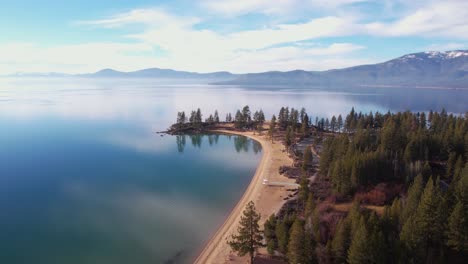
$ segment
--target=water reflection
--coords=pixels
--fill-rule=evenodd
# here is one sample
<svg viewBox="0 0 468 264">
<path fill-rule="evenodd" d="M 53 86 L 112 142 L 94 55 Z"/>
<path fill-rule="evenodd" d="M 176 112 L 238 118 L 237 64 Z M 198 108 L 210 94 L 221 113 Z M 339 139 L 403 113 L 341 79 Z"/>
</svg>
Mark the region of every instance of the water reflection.
<svg viewBox="0 0 468 264">
<path fill-rule="evenodd" d="M 186 143 L 186 135 L 176 135 L 176 139 L 177 147 L 179 153 L 183 153 Z"/>
<path fill-rule="evenodd" d="M 0 211 L 5 213 L 0 218 L 0 246 L 0 263 L 162 263 L 171 260 L 181 263 L 189 263 L 193 256 L 239 199 L 255 171 L 260 156 L 252 152 L 236 152 L 232 138 L 220 135 L 177 136 L 161 136 L 154 133 L 144 133 L 130 126 L 121 127 L 121 124 L 109 124 L 56 120 L 49 119 L 45 122 L 8 122 L 0 117 L 0 128 L 8 126 L 8 130 L 0 130 L 0 160 L 5 162 L 0 167 Z M 254 144 L 247 139 L 246 145 Z"/>
<path fill-rule="evenodd" d="M 20 119 L 32 119 L 51 116 L 67 119 L 110 121 L 117 120 L 138 125 L 147 130 L 158 131 L 164 130 L 173 123 L 178 111 L 188 111 L 198 108 L 206 115 L 217 110 L 222 117 L 244 105 L 250 105 L 252 109 L 262 109 L 268 118 L 277 113 L 281 106 L 288 106 L 296 108 L 305 107 L 311 117 L 331 117 L 332 115 L 345 114 L 354 106 L 358 111 L 366 112 L 370 111 L 379 112 L 412 110 L 419 111 L 440 110 L 444 107 L 448 112 L 461 113 L 467 112 L 468 90 L 446 90 L 403 88 L 339 87 L 279 87 L 215 86 L 204 84 L 195 84 L 162 82 L 154 80 L 72 80 L 42 79 L 38 80 L 16 79 L 0 79 L 0 115 Z"/>
<path fill-rule="evenodd" d="M 259 143 L 240 136 L 208 135 L 176 136 L 159 136 L 154 132 L 164 130 L 173 123 L 178 111 L 188 111 L 200 107 L 205 115 L 218 110 L 220 117 L 245 105 L 250 105 L 251 109 L 263 109 L 267 117 L 277 113 L 281 106 L 306 107 L 311 118 L 328 116 L 348 113 L 352 106 L 363 112 L 410 110 L 417 111 L 439 110 L 444 107 L 450 112 L 467 112 L 468 91 L 419 89 L 322 87 L 280 87 L 211 86 L 204 84 L 177 84 L 152 80 L 0 80 L 0 128 L 0 184 L 0 233 L 0 263 L 160 263 L 172 259 L 184 259 L 200 246 L 239 198 L 250 180 L 260 158 L 261 147 Z"/>
<path fill-rule="evenodd" d="M 218 144 L 220 134 L 194 134 L 192 135 L 175 135 L 176 139 L 177 149 L 179 153 L 184 153 L 186 146 L 186 137 L 190 138 L 193 148 L 201 148 L 203 140 L 204 142 L 206 138 L 210 147 L 217 144 Z M 255 141 L 243 136 L 233 135 L 224 135 L 228 140 L 233 142 L 233 146 L 237 153 L 243 152 L 248 153 L 251 147 L 254 154 L 258 154 L 262 149 L 260 142 Z"/>
</svg>

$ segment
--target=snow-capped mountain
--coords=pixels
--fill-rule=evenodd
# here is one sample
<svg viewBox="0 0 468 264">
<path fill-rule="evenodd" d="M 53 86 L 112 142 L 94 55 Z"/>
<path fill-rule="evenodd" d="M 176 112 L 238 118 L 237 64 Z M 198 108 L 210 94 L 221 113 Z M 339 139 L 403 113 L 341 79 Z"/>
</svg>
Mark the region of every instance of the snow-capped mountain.
<svg viewBox="0 0 468 264">
<path fill-rule="evenodd" d="M 277 84 L 330 85 L 405 85 L 432 86 L 463 87 L 468 87 L 468 50 L 456 50 L 443 52 L 433 51 L 423 52 L 410 54 L 378 64 L 356 66 L 342 69 L 323 71 L 306 71 L 272 72 L 243 75 L 232 81 L 222 83 L 225 84 Z"/>
<path fill-rule="evenodd" d="M 92 74 L 70 75 L 57 73 L 37 74 L 20 73 L 13 76 L 17 77 L 70 77 L 93 78 L 121 78 L 184 79 L 198 79 L 209 82 L 218 81 L 218 84 L 276 85 L 337 85 L 341 86 L 360 85 L 390 85 L 413 86 L 430 86 L 461 87 L 468 88 L 468 50 L 455 50 L 445 52 L 431 51 L 409 54 L 381 63 L 324 71 L 310 71 L 298 70 L 285 72 L 275 71 L 261 73 L 243 74 L 234 74 L 227 72 L 202 73 L 179 71 L 168 69 L 153 68 L 130 72 L 122 72 L 110 69 L 105 69 Z"/>
</svg>

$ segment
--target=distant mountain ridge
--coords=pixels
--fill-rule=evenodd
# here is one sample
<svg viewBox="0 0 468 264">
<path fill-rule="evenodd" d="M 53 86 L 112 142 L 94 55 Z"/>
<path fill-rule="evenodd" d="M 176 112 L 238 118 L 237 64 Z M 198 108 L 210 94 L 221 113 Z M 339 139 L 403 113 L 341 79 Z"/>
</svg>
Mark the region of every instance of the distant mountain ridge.
<svg viewBox="0 0 468 264">
<path fill-rule="evenodd" d="M 238 75 L 224 71 L 208 73 L 202 73 L 182 71 L 178 71 L 170 69 L 148 68 L 149 69 L 137 70 L 139 71 L 125 72 L 118 71 L 111 69 L 104 69 L 99 71 L 95 73 L 78 75 L 80 77 L 87 77 L 98 78 L 103 77 L 108 78 L 112 78 L 116 77 L 121 78 L 156 78 L 179 79 L 224 79 L 236 77 Z"/>
<path fill-rule="evenodd" d="M 262 73 L 242 75 L 233 80 L 217 83 L 220 84 L 238 84 L 261 85 L 285 84 L 308 85 L 335 85 L 339 84 L 372 85 L 417 85 L 462 87 L 468 87 L 468 50 L 455 50 L 457 51 L 437 52 L 422 52 L 405 55 L 398 58 L 381 63 L 376 64 L 356 66 L 347 68 L 322 71 L 308 71 L 298 70 L 286 72 L 279 72 L 275 71 Z"/>
<path fill-rule="evenodd" d="M 57 73 L 20 73 L 9 76 L 20 77 L 69 77 L 92 78 L 143 78 L 166 79 L 194 79 L 206 81 L 216 84 L 229 85 L 336 85 L 344 84 L 349 85 L 410 85 L 429 86 L 468 87 L 468 50 L 455 50 L 445 52 L 431 51 L 408 54 L 385 62 L 324 71 L 313 71 L 297 70 L 284 72 L 274 71 L 259 73 L 235 74 L 225 71 L 206 73 L 191 72 L 168 69 L 152 68 L 129 72 L 118 71 L 111 69 L 104 69 L 95 73 L 72 75 Z"/>
</svg>

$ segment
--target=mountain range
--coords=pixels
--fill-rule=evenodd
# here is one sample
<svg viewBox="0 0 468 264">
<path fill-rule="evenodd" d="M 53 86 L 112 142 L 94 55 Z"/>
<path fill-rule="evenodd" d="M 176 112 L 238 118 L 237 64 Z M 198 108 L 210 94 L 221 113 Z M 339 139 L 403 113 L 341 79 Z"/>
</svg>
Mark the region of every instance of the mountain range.
<svg viewBox="0 0 468 264">
<path fill-rule="evenodd" d="M 402 85 L 468 87 L 468 50 L 456 50 L 458 51 L 438 52 L 423 52 L 410 54 L 378 64 L 364 65 L 340 69 L 323 71 L 308 71 L 298 70 L 286 72 L 270 72 L 241 75 L 232 80 L 221 82 L 223 84 L 237 84 L 260 85 L 275 84 L 318 85 L 352 84 L 359 85 Z"/>
<path fill-rule="evenodd" d="M 196 79 L 205 80 L 214 84 L 231 85 L 334 85 L 342 84 L 351 85 L 407 85 L 430 86 L 461 87 L 468 87 L 468 50 L 455 50 L 443 52 L 433 51 L 409 54 L 385 62 L 324 71 L 311 71 L 297 70 L 284 72 L 274 71 L 259 73 L 235 74 L 224 71 L 209 73 L 202 73 L 153 68 L 130 72 L 123 72 L 110 69 L 105 69 L 95 73 L 75 75 L 70 75 L 57 73 L 41 74 L 31 74 L 23 73 L 13 75 L 24 77 L 69 77 L 92 78 L 133 78 Z"/>
</svg>

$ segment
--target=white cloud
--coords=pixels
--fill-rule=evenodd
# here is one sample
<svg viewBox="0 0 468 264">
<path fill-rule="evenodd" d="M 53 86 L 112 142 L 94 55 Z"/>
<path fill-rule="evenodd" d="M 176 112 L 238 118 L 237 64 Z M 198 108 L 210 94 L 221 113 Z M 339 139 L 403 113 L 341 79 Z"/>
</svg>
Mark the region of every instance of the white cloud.
<svg viewBox="0 0 468 264">
<path fill-rule="evenodd" d="M 432 44 L 423 48 L 423 50 L 436 51 L 448 51 L 453 50 L 466 49 L 468 46 L 468 44 L 466 43 L 448 42 L 450 43 L 446 43 L 440 44 L 441 43 L 436 44 Z"/>
<path fill-rule="evenodd" d="M 435 37 L 449 37 L 455 39 L 468 39 L 468 1 L 449 0 L 448 1 L 417 1 L 402 10 L 403 17 L 390 20 L 370 20 L 370 15 L 340 12 L 329 9 L 320 17 L 312 17 L 300 23 L 275 23 L 266 27 L 227 33 L 221 33 L 213 29 L 204 29 L 200 27 L 201 18 L 187 16 L 175 15 L 159 8 L 137 9 L 96 20 L 78 22 L 79 25 L 86 25 L 113 29 L 138 24 L 141 31 L 124 37 L 133 43 L 96 43 L 43 47 L 30 43 L 13 43 L 0 45 L 0 73 L 23 71 L 55 71 L 75 73 L 95 71 L 104 68 L 112 68 L 128 71 L 142 68 L 157 67 L 204 72 L 223 70 L 238 72 L 302 69 L 315 70 L 348 66 L 362 61 L 375 62 L 368 59 L 356 59 L 352 53 L 364 47 L 358 43 L 336 43 L 323 46 L 297 45 L 296 42 L 315 40 L 319 43 L 321 38 L 354 36 L 383 36 L 393 38 L 402 36 Z M 316 0 L 304 1 L 286 0 L 276 1 L 273 6 L 270 1 L 261 0 L 241 1 L 228 0 L 223 2 L 208 0 L 200 4 L 212 11 L 220 14 L 271 13 L 294 12 L 312 7 L 322 10 L 332 7 L 342 10 L 344 6 L 365 0 L 342 0 L 334 1 Z M 152 52 L 156 50 L 163 50 L 164 56 L 157 56 Z"/>
<path fill-rule="evenodd" d="M 391 36 L 395 37 L 402 36 L 422 36 L 429 37 L 433 36 L 444 37 L 450 37 L 464 39 L 468 39 L 468 1 L 450 0 L 447 1 L 433 2 L 418 8 L 410 14 L 390 23 L 375 22 L 364 25 L 366 33 L 379 36 Z"/>
<path fill-rule="evenodd" d="M 201 2 L 201 5 L 211 11 L 220 13 L 224 15 L 233 16 L 246 14 L 250 13 L 279 14 L 291 13 L 300 10 L 306 10 L 315 8 L 326 9 L 334 9 L 338 7 L 359 2 L 366 2 L 370 0 L 290 0 L 277 0 L 273 2 L 270 0 L 226 0 L 222 1 L 216 0 L 206 0 Z"/>
<path fill-rule="evenodd" d="M 99 26 L 108 28 L 112 28 L 124 26 L 130 24 L 144 24 L 154 26 L 169 25 L 186 26 L 190 26 L 199 22 L 200 21 L 198 18 L 190 17 L 181 17 L 170 14 L 161 9 L 151 8 L 153 9 L 135 9 L 128 12 L 117 14 L 109 18 L 97 20 L 85 21 L 79 21 L 75 24 L 82 25 L 88 25 Z"/>
<path fill-rule="evenodd" d="M 104 43 L 93 43 L 44 47 L 30 43 L 9 43 L 0 45 L 0 73 L 29 72 L 63 72 L 76 73 L 94 71 L 104 68 L 113 67 L 123 70 L 132 70 L 142 67 L 148 67 L 155 64 L 154 58 L 143 56 L 135 56 L 134 53 L 150 52 L 154 49 L 151 45 L 144 43 L 125 44 L 125 43 Z"/>
<path fill-rule="evenodd" d="M 269 13 L 280 13 L 293 7 L 296 1 L 292 0 L 279 0 L 272 4 L 271 1 L 265 0 L 231 0 L 223 1 L 210 0 L 202 2 L 203 6 L 213 11 L 218 12 L 225 14 L 232 15 L 236 15 L 254 12 Z"/>
<path fill-rule="evenodd" d="M 311 49 L 307 47 L 271 48 L 276 45 L 324 37 L 344 35 L 354 31 L 352 22 L 353 18 L 324 17 L 297 24 L 283 24 L 270 28 L 237 32 L 229 34 L 220 34 L 211 30 L 200 30 L 169 26 L 155 29 L 151 28 L 140 34 L 127 36 L 139 41 L 160 47 L 167 52 L 168 56 L 158 60 L 159 65 L 178 69 L 204 71 L 228 70 L 238 72 L 246 72 L 248 68 L 255 67 L 255 71 L 261 71 L 271 68 L 271 58 L 291 56 L 289 61 L 283 61 L 282 69 L 295 69 L 305 66 L 304 63 L 296 64 L 294 55 L 298 54 L 299 58 L 305 59 L 304 55 L 308 55 L 309 60 L 311 55 L 327 55 L 338 53 L 345 54 L 363 48 L 357 45 L 337 43 L 322 49 Z M 246 61 L 255 60 L 256 65 L 241 65 Z M 273 54 L 265 56 L 269 49 Z M 303 69 L 313 69 L 308 66 Z M 260 62 L 260 58 L 266 59 Z"/>
<path fill-rule="evenodd" d="M 116 28 L 136 23 L 144 24 L 143 33 L 125 36 L 134 43 L 95 43 L 42 47 L 29 43 L 13 43 L 0 45 L 0 72 L 67 72 L 71 73 L 92 72 L 104 68 L 113 68 L 119 70 L 129 71 L 141 68 L 158 67 L 205 72 L 223 70 L 238 72 L 272 70 L 273 65 L 279 70 L 290 70 L 300 68 L 311 70 L 317 65 L 310 61 L 311 68 L 305 60 L 313 60 L 315 56 L 346 54 L 362 48 L 361 46 L 349 43 L 337 43 L 326 46 L 316 46 L 298 45 L 279 48 L 275 46 L 316 38 L 345 35 L 353 31 L 353 18 L 333 17 L 324 17 L 297 24 L 280 24 L 270 28 L 242 31 L 229 34 L 223 34 L 210 30 L 193 28 L 196 18 L 180 19 L 157 9 L 143 10 L 139 9 L 100 20 L 78 22 L 82 24 Z M 165 50 L 165 56 L 160 57 L 152 56 L 153 48 Z M 330 60 L 326 65 L 333 68 L 340 67 L 344 63 L 332 64 Z M 256 61 L 251 65 L 244 65 L 250 61 Z M 343 58 L 344 62 L 349 58 Z"/>
</svg>

